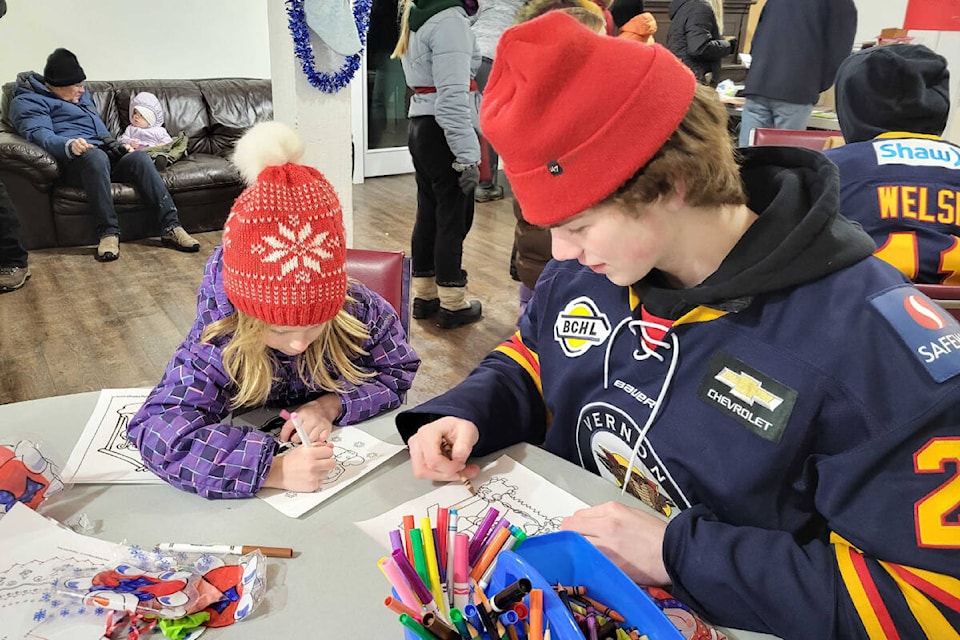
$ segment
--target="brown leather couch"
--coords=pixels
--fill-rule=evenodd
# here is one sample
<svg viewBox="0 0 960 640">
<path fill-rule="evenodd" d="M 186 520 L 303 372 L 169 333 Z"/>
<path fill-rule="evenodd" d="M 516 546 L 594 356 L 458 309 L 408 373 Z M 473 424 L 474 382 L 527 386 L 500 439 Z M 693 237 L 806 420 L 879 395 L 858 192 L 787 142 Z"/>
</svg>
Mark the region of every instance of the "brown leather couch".
<svg viewBox="0 0 960 640">
<path fill-rule="evenodd" d="M 118 137 L 128 125 L 129 101 L 139 91 L 148 91 L 158 96 L 165 113 L 165 128 L 174 137 L 183 130 L 189 138 L 188 156 L 165 168 L 161 175 L 178 207 L 180 220 L 189 233 L 222 229 L 232 203 L 243 187 L 241 176 L 228 160 L 238 139 L 253 123 L 273 119 L 271 82 L 261 79 L 223 78 L 202 80 L 154 80 L 88 81 L 86 87 L 107 127 Z M 28 249 L 96 244 L 96 223 L 83 190 L 61 184 L 58 162 L 42 149 L 19 136 L 7 118 L 9 103 L 13 96 L 14 83 L 3 84 L 0 106 L 0 175 L 17 209 L 22 225 L 21 243 Z M 128 184 L 113 183 L 112 189 L 120 221 L 122 241 L 160 235 L 156 213 L 145 209 L 133 187 Z"/>
</svg>

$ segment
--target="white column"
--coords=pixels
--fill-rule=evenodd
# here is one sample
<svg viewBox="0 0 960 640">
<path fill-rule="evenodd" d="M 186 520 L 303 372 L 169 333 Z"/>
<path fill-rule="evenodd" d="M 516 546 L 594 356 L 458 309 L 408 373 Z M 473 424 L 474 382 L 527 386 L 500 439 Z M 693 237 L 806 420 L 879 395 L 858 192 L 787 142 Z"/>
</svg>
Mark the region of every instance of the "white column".
<svg viewBox="0 0 960 640">
<path fill-rule="evenodd" d="M 268 14 L 274 118 L 295 128 L 306 147 L 303 163 L 318 169 L 334 187 L 341 201 L 349 247 L 353 244 L 352 171 L 351 146 L 351 99 L 349 86 L 334 94 L 325 93 L 310 85 L 295 54 L 294 45 L 289 29 L 285 1 L 269 0 Z"/>
</svg>

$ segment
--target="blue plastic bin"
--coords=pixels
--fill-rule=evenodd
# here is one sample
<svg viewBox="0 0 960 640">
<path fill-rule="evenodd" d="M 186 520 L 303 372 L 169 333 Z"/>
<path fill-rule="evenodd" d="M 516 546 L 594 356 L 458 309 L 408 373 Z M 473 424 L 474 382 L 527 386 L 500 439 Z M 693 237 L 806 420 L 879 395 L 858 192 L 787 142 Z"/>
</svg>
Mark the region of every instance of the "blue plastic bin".
<svg viewBox="0 0 960 640">
<path fill-rule="evenodd" d="M 534 588 L 543 589 L 544 619 L 549 622 L 552 639 L 557 640 L 582 640 L 584 636 L 552 587 L 559 582 L 567 586 L 586 586 L 588 595 L 622 614 L 628 625 L 635 626 L 652 640 L 683 640 L 682 634 L 643 591 L 625 574 L 581 535 L 573 532 L 563 531 L 528 538 L 516 550 L 500 553 L 487 592 L 489 597 L 522 577 L 530 579 Z"/>
</svg>

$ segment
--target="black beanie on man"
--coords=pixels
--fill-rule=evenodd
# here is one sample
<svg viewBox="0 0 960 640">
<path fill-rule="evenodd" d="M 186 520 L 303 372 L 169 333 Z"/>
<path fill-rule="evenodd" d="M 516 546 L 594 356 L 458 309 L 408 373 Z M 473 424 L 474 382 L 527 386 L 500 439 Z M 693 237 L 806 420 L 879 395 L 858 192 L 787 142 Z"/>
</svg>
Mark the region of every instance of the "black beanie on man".
<svg viewBox="0 0 960 640">
<path fill-rule="evenodd" d="M 84 81 L 86 76 L 75 55 L 67 49 L 59 48 L 48 56 L 43 74 L 44 81 L 51 86 L 62 87 L 73 85 Z"/>
<path fill-rule="evenodd" d="M 949 76 L 946 59 L 925 46 L 908 44 L 893 44 L 872 47 L 847 57 L 840 65 L 835 81 L 836 110 L 842 134 L 847 143 L 869 140 L 887 131 L 899 131 L 940 136 L 945 128 L 950 106 L 949 95 Z"/>
</svg>

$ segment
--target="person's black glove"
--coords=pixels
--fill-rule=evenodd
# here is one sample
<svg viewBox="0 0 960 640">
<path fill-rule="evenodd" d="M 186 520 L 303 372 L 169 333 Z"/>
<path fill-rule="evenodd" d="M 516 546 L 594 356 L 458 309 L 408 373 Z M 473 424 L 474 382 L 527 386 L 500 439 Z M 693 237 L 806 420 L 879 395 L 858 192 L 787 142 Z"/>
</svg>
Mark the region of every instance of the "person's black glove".
<svg viewBox="0 0 960 640">
<path fill-rule="evenodd" d="M 475 164 L 467 165 L 460 171 L 458 182 L 462 192 L 471 196 L 472 197 L 476 188 L 479 183 L 479 167 Z"/>
<path fill-rule="evenodd" d="M 128 153 L 126 146 L 121 143 L 115 138 L 108 136 L 101 136 L 102 143 L 101 148 L 108 156 L 111 162 L 116 162 Z"/>
<path fill-rule="evenodd" d="M 738 51 L 738 40 L 736 37 L 732 37 L 727 40 L 730 44 L 730 55 L 735 55 Z"/>
</svg>

